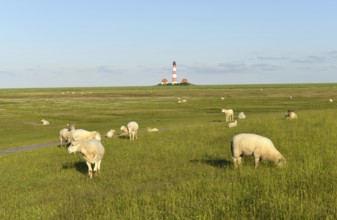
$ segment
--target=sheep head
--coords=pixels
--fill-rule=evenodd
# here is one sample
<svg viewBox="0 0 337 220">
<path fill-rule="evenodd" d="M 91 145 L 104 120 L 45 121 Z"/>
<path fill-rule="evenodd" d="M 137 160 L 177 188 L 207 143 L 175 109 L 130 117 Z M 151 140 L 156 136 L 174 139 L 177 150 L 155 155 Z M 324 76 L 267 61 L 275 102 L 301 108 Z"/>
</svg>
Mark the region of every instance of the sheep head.
<svg viewBox="0 0 337 220">
<path fill-rule="evenodd" d="M 282 156 L 279 158 L 278 159 L 276 165 L 279 167 L 283 167 L 286 163 L 286 159 Z"/>
<path fill-rule="evenodd" d="M 70 153 L 74 153 L 78 151 L 79 151 L 80 145 L 79 143 L 73 142 L 71 146 L 68 147 L 68 152 Z"/>
</svg>

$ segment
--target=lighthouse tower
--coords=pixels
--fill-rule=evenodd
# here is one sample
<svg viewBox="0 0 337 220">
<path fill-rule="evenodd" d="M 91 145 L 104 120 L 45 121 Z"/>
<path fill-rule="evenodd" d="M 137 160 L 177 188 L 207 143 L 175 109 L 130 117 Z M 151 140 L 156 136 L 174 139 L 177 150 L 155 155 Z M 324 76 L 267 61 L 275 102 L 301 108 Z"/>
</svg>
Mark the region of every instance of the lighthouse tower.
<svg viewBox="0 0 337 220">
<path fill-rule="evenodd" d="M 176 67 L 176 63 L 174 60 L 173 62 L 172 77 L 172 84 L 177 84 L 177 74 Z"/>
</svg>

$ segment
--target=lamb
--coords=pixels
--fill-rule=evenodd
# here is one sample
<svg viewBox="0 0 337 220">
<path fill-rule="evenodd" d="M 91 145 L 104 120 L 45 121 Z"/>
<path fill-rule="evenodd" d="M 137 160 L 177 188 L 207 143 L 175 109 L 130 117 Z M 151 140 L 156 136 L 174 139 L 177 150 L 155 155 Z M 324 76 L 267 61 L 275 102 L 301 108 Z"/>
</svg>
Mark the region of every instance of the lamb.
<svg viewBox="0 0 337 220">
<path fill-rule="evenodd" d="M 99 172 L 100 170 L 101 161 L 102 161 L 105 151 L 104 147 L 103 146 L 100 141 L 95 139 L 90 139 L 92 140 L 86 141 L 73 142 L 71 146 L 68 148 L 68 152 L 71 153 L 80 152 L 82 153 L 88 167 L 88 175 L 89 175 L 91 179 L 93 175 L 93 171 L 95 172 Z M 94 170 L 92 170 L 92 165 L 90 164 L 94 164 Z"/>
<path fill-rule="evenodd" d="M 289 111 L 285 114 L 285 118 L 293 119 L 297 119 L 297 114 L 292 110 L 287 110 Z"/>
<path fill-rule="evenodd" d="M 121 126 L 121 130 L 123 131 L 123 134 L 128 134 L 130 138 L 130 140 L 138 139 L 137 138 L 137 134 L 139 127 L 138 123 L 134 121 L 132 121 L 128 123 L 126 127 L 125 126 Z"/>
<path fill-rule="evenodd" d="M 238 116 L 239 119 L 245 119 L 246 117 L 244 113 L 245 112 L 240 112 Z"/>
<path fill-rule="evenodd" d="M 152 128 L 148 127 L 147 130 L 147 132 L 156 132 L 160 130 L 157 128 Z"/>
<path fill-rule="evenodd" d="M 269 160 L 274 162 L 279 167 L 283 166 L 286 162 L 285 158 L 282 155 L 275 147 L 271 140 L 265 137 L 256 134 L 246 133 L 236 134 L 232 139 L 231 144 L 231 150 L 234 166 L 234 167 L 238 167 L 241 163 L 241 155 L 254 155 L 255 159 L 255 168 L 257 168 L 260 160 Z"/>
<path fill-rule="evenodd" d="M 222 109 L 222 112 L 225 113 L 226 121 L 226 122 L 229 121 L 233 121 L 234 119 L 234 111 L 231 109 Z"/>
<path fill-rule="evenodd" d="M 95 131 L 89 131 L 82 129 L 71 130 L 72 142 L 71 140 L 72 144 L 74 142 L 83 141 L 87 141 L 91 139 L 95 139 L 99 141 L 101 141 L 101 136 L 99 132 Z"/>
<path fill-rule="evenodd" d="M 75 125 L 73 124 L 67 124 L 67 128 L 64 128 L 60 130 L 60 133 L 59 138 L 60 140 L 60 144 L 62 147 L 64 142 L 66 146 L 67 145 L 71 142 L 72 138 L 71 133 L 72 130 L 75 130 Z"/>
<path fill-rule="evenodd" d="M 44 119 L 41 120 L 42 125 L 49 125 L 50 124 L 49 121 L 48 121 Z"/>
<path fill-rule="evenodd" d="M 112 129 L 108 131 L 105 136 L 108 138 L 112 138 L 114 136 L 115 130 Z"/>
<path fill-rule="evenodd" d="M 236 127 L 237 127 L 237 120 L 233 121 L 235 122 L 230 122 L 228 125 L 229 128 Z"/>
</svg>

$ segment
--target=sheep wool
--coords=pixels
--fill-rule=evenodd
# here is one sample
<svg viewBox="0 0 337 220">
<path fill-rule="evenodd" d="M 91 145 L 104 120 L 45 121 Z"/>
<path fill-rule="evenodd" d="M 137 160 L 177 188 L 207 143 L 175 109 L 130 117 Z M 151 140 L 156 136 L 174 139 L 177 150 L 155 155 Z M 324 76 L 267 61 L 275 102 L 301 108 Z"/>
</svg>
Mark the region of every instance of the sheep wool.
<svg viewBox="0 0 337 220">
<path fill-rule="evenodd" d="M 72 124 L 72 125 L 67 124 L 67 128 L 64 128 L 60 130 L 60 134 L 59 137 L 60 141 L 60 145 L 63 146 L 63 142 L 66 146 L 67 145 L 71 142 L 72 138 L 71 131 L 74 130 L 75 130 L 75 125 Z"/>
<path fill-rule="evenodd" d="M 92 179 L 93 172 L 99 172 L 100 168 L 101 162 L 105 153 L 105 149 L 101 143 L 101 142 L 95 139 L 90 139 L 92 140 L 86 141 L 74 142 L 68 149 L 69 154 L 70 153 L 80 152 L 82 153 L 88 167 L 88 174 Z M 92 170 L 92 164 L 94 164 L 94 170 Z"/>
<path fill-rule="evenodd" d="M 237 120 L 233 121 L 235 122 L 230 122 L 228 125 L 229 128 L 237 127 Z"/>
<path fill-rule="evenodd" d="M 245 119 L 246 117 L 244 113 L 245 112 L 240 112 L 238 116 L 239 119 Z"/>
<path fill-rule="evenodd" d="M 282 155 L 275 147 L 271 140 L 265 137 L 256 134 L 246 133 L 236 134 L 232 139 L 231 144 L 231 150 L 234 167 L 238 167 L 241 163 L 242 155 L 253 155 L 255 158 L 255 168 L 257 168 L 259 164 L 260 160 L 269 160 L 274 162 L 279 167 L 283 166 L 286 162 L 285 158 Z"/>
<path fill-rule="evenodd" d="M 134 121 L 132 121 L 128 123 L 126 127 L 125 126 L 121 126 L 121 131 L 123 132 L 123 136 L 125 134 L 128 134 L 130 138 L 130 140 L 134 140 L 137 139 L 137 135 L 139 127 L 138 123 Z"/>
<path fill-rule="evenodd" d="M 105 136 L 108 138 L 112 138 L 114 136 L 115 130 L 112 129 L 108 131 Z"/>
<path fill-rule="evenodd" d="M 234 111 L 231 109 L 222 109 L 222 113 L 224 113 L 226 118 L 226 122 L 231 121 L 235 120 L 234 119 Z"/>
<path fill-rule="evenodd" d="M 75 129 L 77 130 L 72 130 L 71 133 L 72 138 L 72 142 L 77 141 L 87 141 L 91 139 L 95 139 L 99 141 L 101 141 L 101 136 L 99 132 L 95 131 L 89 131 L 82 129 Z"/>
</svg>

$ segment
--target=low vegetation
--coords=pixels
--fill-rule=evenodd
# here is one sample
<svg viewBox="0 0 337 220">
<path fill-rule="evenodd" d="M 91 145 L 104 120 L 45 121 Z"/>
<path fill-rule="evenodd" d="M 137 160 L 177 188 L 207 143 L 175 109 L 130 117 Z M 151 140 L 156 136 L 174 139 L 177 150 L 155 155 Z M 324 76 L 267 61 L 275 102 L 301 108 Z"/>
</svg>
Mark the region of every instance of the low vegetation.
<svg viewBox="0 0 337 220">
<path fill-rule="evenodd" d="M 0 153 L 1 167 L 0 219 L 255 219 L 335 219 L 337 215 L 337 175 L 336 144 L 337 134 L 336 103 L 328 101 L 330 97 L 337 101 L 337 84 L 303 84 L 299 85 L 256 85 L 160 87 L 68 88 L 42 89 L 0 89 Z M 4 149 L 44 143 L 59 142 L 59 131 L 68 123 L 75 123 L 76 128 L 99 131 L 103 135 L 112 128 L 118 133 L 121 126 L 132 120 L 139 122 L 138 139 L 133 141 L 120 137 L 102 139 L 105 151 L 100 174 L 89 178 L 86 164 L 80 154 L 69 154 L 66 148 L 56 145 L 38 149 L 13 153 L 1 153 Z M 270 138 L 288 162 L 283 168 L 277 168 L 272 162 L 264 161 L 255 170 L 253 157 L 244 157 L 242 166 L 234 170 L 230 150 L 230 140 L 236 134 L 242 132 L 256 133 Z M 238 127 L 229 128 L 221 111 L 224 107 L 234 109 L 236 120 L 238 112 L 245 112 L 246 119 L 238 120 Z M 294 110 L 299 117 L 295 120 L 285 120 L 284 116 L 288 109 Z M 146 133 L 146 127 L 156 127 L 160 132 Z M 178 97 L 186 99 L 187 103 L 177 104 Z M 40 120 L 45 119 L 51 123 L 42 127 Z"/>
</svg>

